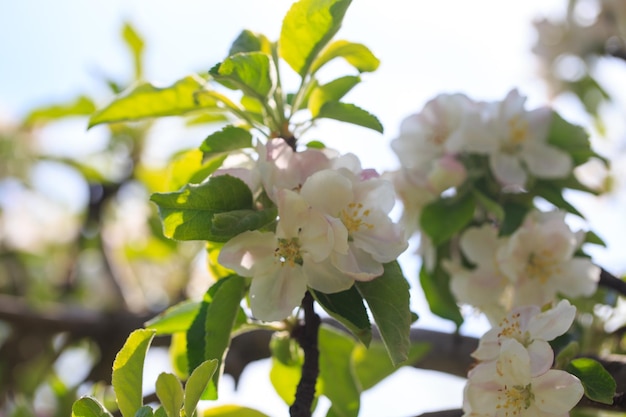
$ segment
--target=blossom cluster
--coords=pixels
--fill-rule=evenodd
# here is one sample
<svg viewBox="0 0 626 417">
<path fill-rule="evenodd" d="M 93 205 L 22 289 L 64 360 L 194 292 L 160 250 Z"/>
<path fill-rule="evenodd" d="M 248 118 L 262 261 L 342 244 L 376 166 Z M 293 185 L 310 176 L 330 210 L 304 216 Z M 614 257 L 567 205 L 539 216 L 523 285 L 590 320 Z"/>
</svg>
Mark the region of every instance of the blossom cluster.
<svg viewBox="0 0 626 417">
<path fill-rule="evenodd" d="M 589 258 L 575 256 L 583 241 L 584 231 L 572 232 L 565 220 L 565 213 L 561 211 L 541 212 L 536 210 L 529 213 L 520 227 L 511 236 L 499 237 L 497 228 L 490 224 L 469 228 L 460 236 L 459 245 L 465 259 L 474 265 L 471 269 L 465 266 L 459 261 L 448 261 L 443 264 L 451 275 L 450 283 L 452 292 L 458 301 L 474 306 L 483 311 L 492 322 L 496 322 L 507 312 L 516 307 L 531 305 L 542 306 L 553 302 L 558 295 L 572 298 L 592 295 L 596 290 L 600 269 Z"/>
<path fill-rule="evenodd" d="M 392 185 L 372 170 L 362 169 L 359 160 L 352 154 L 340 156 L 332 150 L 311 148 L 297 153 L 282 139 L 274 139 L 258 147 L 259 158 L 250 170 L 225 170 L 220 173 L 235 175 L 244 180 L 256 194 L 263 192 L 277 206 L 278 215 L 275 230 L 244 232 L 229 240 L 221 250 L 218 260 L 223 265 L 246 277 L 252 277 L 250 291 L 250 306 L 254 317 L 267 321 L 285 319 L 300 303 L 308 287 L 324 293 L 334 293 L 349 289 L 356 281 L 369 281 L 384 274 L 383 264 L 395 260 L 408 246 L 404 231 L 388 217 L 396 199 Z"/>
<path fill-rule="evenodd" d="M 564 416 L 577 404 L 584 392 L 581 382 L 574 376 L 565 371 L 551 369 L 554 357 L 553 350 L 547 342 L 568 331 L 575 317 L 576 309 L 567 300 L 563 300 L 554 307 L 542 313 L 538 306 L 519 307 L 514 309 L 480 339 L 479 346 L 472 356 L 481 362 L 469 372 L 464 394 L 464 417 L 492 416 L 497 417 L 523 416 L 542 417 Z"/>
</svg>

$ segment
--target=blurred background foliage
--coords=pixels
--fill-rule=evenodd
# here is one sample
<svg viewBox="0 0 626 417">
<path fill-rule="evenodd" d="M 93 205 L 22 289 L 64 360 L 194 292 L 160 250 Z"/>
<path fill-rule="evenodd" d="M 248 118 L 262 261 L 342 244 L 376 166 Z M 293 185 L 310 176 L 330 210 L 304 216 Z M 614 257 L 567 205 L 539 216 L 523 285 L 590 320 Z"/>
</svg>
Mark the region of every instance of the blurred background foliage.
<svg viewBox="0 0 626 417">
<path fill-rule="evenodd" d="M 192 134 L 172 137 L 165 158 L 155 158 L 155 132 L 163 129 L 161 121 L 100 126 L 91 130 L 100 147 L 87 153 L 50 141 L 51 136 L 65 138 L 69 144 L 86 139 L 75 131 L 86 131 L 88 116 L 102 103 L 100 97 L 79 96 L 72 100 L 34 109 L 19 122 L 0 122 L 0 416 L 68 416 L 76 396 L 91 392 L 105 403 L 112 401 L 109 386 L 113 359 L 130 332 L 168 306 L 187 298 L 200 296 L 211 278 L 204 265 L 204 251 L 200 243 L 177 243 L 163 237 L 155 206 L 149 203 L 150 193 L 172 191 L 185 182 L 185 165 L 199 163 L 200 154 L 184 151 L 196 147 L 210 129 L 206 124 L 220 122 L 220 117 L 201 120 L 187 119 L 183 127 Z M 597 135 L 611 137 L 608 120 L 623 120 L 626 103 L 618 90 L 626 74 L 626 3 L 622 0 L 571 0 L 562 20 L 542 20 L 535 23 L 538 35 L 535 52 L 542 66 L 542 75 L 556 99 L 574 99 L 589 116 Z M 113 96 L 142 79 L 144 42 L 131 25 L 124 25 L 121 37 L 135 66 L 125 80 L 101 78 Z M 605 190 L 623 189 L 626 138 L 617 138 L 603 145 L 617 168 L 613 176 L 596 175 Z M 252 355 L 267 356 L 266 350 L 258 350 Z"/>
</svg>

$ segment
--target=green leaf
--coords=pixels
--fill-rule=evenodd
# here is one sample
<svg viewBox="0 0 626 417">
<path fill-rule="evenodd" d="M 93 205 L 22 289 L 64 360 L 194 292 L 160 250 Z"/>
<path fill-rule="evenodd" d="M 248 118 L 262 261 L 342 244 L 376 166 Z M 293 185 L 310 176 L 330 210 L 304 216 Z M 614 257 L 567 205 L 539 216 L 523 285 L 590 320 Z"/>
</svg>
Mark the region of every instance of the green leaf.
<svg viewBox="0 0 626 417">
<path fill-rule="evenodd" d="M 600 246 L 607 247 L 607 246 L 603 239 L 597 235 L 597 234 L 592 231 L 587 231 L 585 235 L 585 243 L 588 243 L 600 245 Z"/>
<path fill-rule="evenodd" d="M 227 175 L 221 175 L 215 177 L 211 177 L 208 181 L 198 185 L 192 184 L 186 186 L 180 191 L 169 193 L 154 193 L 150 199 L 158 205 L 159 213 L 163 223 L 164 233 L 167 237 L 178 240 L 215 240 L 211 232 L 213 216 L 218 213 L 244 209 L 252 209 L 253 204 L 251 191 L 245 183 L 237 178 Z"/>
<path fill-rule="evenodd" d="M 284 364 L 288 366 L 293 366 L 295 365 L 300 366 L 302 361 L 302 353 L 298 343 L 287 331 L 282 331 L 278 332 L 274 332 L 270 340 L 270 349 L 272 357 Z"/>
<path fill-rule="evenodd" d="M 326 84 L 318 86 L 312 90 L 308 100 L 308 107 L 313 117 L 317 117 L 321 108 L 325 103 L 338 101 L 342 98 L 355 86 L 362 80 L 357 76 L 345 76 L 334 80 Z"/>
<path fill-rule="evenodd" d="M 301 355 L 299 362 L 286 364 L 277 358 L 278 357 L 272 356 L 272 365 L 270 371 L 270 381 L 276 392 L 283 401 L 288 405 L 292 405 L 295 399 L 296 389 L 301 377 L 301 371 L 303 359 Z M 317 385 L 321 385 L 320 379 L 318 377 Z M 319 392 L 316 385 L 316 393 L 320 393 Z"/>
<path fill-rule="evenodd" d="M 200 303 L 188 300 L 186 300 L 167 309 L 152 319 L 145 323 L 145 327 L 156 331 L 156 335 L 163 335 L 186 331 L 190 327 L 200 308 Z"/>
<path fill-rule="evenodd" d="M 438 246 L 447 241 L 466 227 L 473 219 L 476 203 L 472 194 L 467 194 L 462 199 L 452 198 L 439 199 L 425 206 L 420 217 L 420 225 L 422 229 L 432 241 L 433 245 Z"/>
<path fill-rule="evenodd" d="M 361 345 L 356 345 L 352 353 L 351 361 L 353 364 L 355 374 L 360 384 L 362 391 L 372 388 L 374 386 L 397 370 L 390 360 L 386 349 L 382 343 L 375 341 L 367 348 Z M 426 343 L 412 343 L 410 347 L 407 363 L 410 364 L 416 363 L 421 358 L 430 350 L 430 344 Z"/>
<path fill-rule="evenodd" d="M 568 153 L 572 157 L 575 167 L 584 163 L 589 159 L 598 155 L 591 149 L 588 135 L 582 127 L 574 125 L 566 121 L 557 113 L 553 112 L 550 128 L 547 141 L 550 145 L 554 146 Z"/>
<path fill-rule="evenodd" d="M 255 33 L 249 30 L 243 30 L 233 43 L 228 53 L 228 56 L 232 56 L 238 53 L 255 52 L 263 52 L 267 54 L 271 54 L 271 43 L 265 35 Z"/>
<path fill-rule="evenodd" d="M 363 298 L 355 286 L 349 289 L 341 292 L 331 294 L 327 294 L 313 290 L 310 291 L 315 299 L 329 315 L 341 323 L 357 337 L 365 346 L 369 346 L 372 337 L 371 326 L 365 306 L 363 302 Z"/>
<path fill-rule="evenodd" d="M 275 73 L 268 54 L 261 52 L 242 52 L 229 57 L 222 62 L 211 69 L 210 72 L 214 79 L 229 88 L 241 90 L 247 95 L 261 99 L 268 97 L 272 92 L 275 86 Z"/>
<path fill-rule="evenodd" d="M 194 94 L 203 87 L 204 81 L 196 76 L 187 76 L 169 87 L 159 88 L 147 83 L 141 83 L 129 89 L 118 96 L 107 106 L 93 114 L 89 122 L 89 127 L 104 123 L 135 121 L 149 118 L 180 115 L 207 108 L 212 109 L 217 109 L 216 101 L 205 99 L 203 103 L 198 103 Z"/>
<path fill-rule="evenodd" d="M 24 123 L 29 126 L 34 124 L 47 122 L 67 117 L 78 116 L 89 116 L 97 109 L 90 98 L 81 95 L 70 103 L 53 105 L 36 109 L 26 116 Z"/>
<path fill-rule="evenodd" d="M 543 198 L 554 205 L 556 207 L 583 218 L 585 217 L 563 197 L 561 188 L 549 181 L 537 181 L 532 189 L 533 193 Z"/>
<path fill-rule="evenodd" d="M 74 402 L 72 406 L 72 417 L 113 417 L 95 398 L 89 397 L 83 397 Z"/>
<path fill-rule="evenodd" d="M 309 71 L 312 63 L 320 52 L 339 30 L 344 16 L 351 1 L 347 0 L 302 0 L 293 4 L 283 20 L 279 41 L 279 55 L 303 78 Z"/>
<path fill-rule="evenodd" d="M 198 149 L 192 149 L 176 156 L 169 164 L 167 170 L 167 189 L 173 191 L 178 190 L 189 183 L 198 184 L 204 181 L 210 175 L 221 167 L 227 155 L 217 155 L 207 160 L 203 161 L 204 157 L 202 151 Z"/>
<path fill-rule="evenodd" d="M 234 151 L 239 149 L 252 147 L 252 134 L 246 129 L 230 125 L 225 127 L 221 130 L 213 133 L 204 140 L 199 149 L 204 153 L 205 157 L 210 155 Z"/>
<path fill-rule="evenodd" d="M 123 27 L 122 34 L 123 38 L 130 50 L 133 57 L 134 66 L 135 72 L 135 79 L 141 79 L 143 74 L 143 61 L 144 41 L 138 33 L 132 26 L 130 23 L 126 22 Z"/>
<path fill-rule="evenodd" d="M 358 417 L 360 405 L 360 389 L 355 379 L 351 360 L 352 352 L 356 344 L 350 336 L 338 330 L 322 325 L 319 331 L 319 362 L 320 372 L 319 376 L 322 382 L 323 393 L 332 403 L 332 408 L 335 415 L 343 417 Z"/>
<path fill-rule="evenodd" d="M 116 355 L 113 366 L 112 383 L 120 411 L 123 417 L 133 417 L 137 411 L 143 404 L 142 386 L 144 361 L 149 346 L 156 332 L 150 329 L 139 329 L 134 331 L 130 334 L 121 350 Z"/>
<path fill-rule="evenodd" d="M 149 406 L 141 406 L 137 412 L 136 412 L 134 417 L 153 417 L 155 414 L 153 409 Z M 159 407 L 160 410 L 164 409 L 161 407 Z M 166 415 L 162 416 L 165 417 L 169 417 Z"/>
<path fill-rule="evenodd" d="M 504 220 L 500 227 L 499 236 L 508 236 L 515 232 L 519 228 L 523 222 L 531 207 L 527 205 L 511 202 L 503 204 L 504 214 Z"/>
<path fill-rule="evenodd" d="M 374 130 L 380 133 L 383 133 L 384 129 L 377 117 L 353 104 L 338 102 L 326 102 L 319 110 L 317 118 L 327 118 L 353 124 Z"/>
<path fill-rule="evenodd" d="M 184 394 L 182 385 L 178 378 L 174 374 L 163 372 L 158 377 L 156 383 L 156 393 L 168 417 L 180 417 L 180 413 L 183 402 Z"/>
<path fill-rule="evenodd" d="M 235 274 L 220 280 L 209 289 L 198 314 L 187 334 L 188 348 L 188 360 L 190 371 L 196 369 L 204 360 L 217 359 L 219 364 L 219 370 L 230 341 L 231 332 L 236 322 L 240 308 L 240 303 L 247 288 L 246 279 Z M 216 372 L 213 376 L 210 384 L 202 397 L 204 399 L 216 399 L 220 372 Z"/>
<path fill-rule="evenodd" d="M 616 382 L 609 372 L 597 361 L 589 358 L 579 358 L 571 361 L 566 370 L 580 379 L 584 387 L 585 395 L 591 400 L 605 404 L 613 404 L 613 400 L 616 388 Z"/>
<path fill-rule="evenodd" d="M 384 265 L 384 271 L 383 275 L 369 282 L 356 282 L 357 289 L 366 301 L 377 325 L 383 342 L 394 365 L 397 366 L 408 358 L 408 352 L 410 344 L 410 328 L 412 321 L 412 316 L 409 305 L 409 286 L 398 263 L 395 261 Z"/>
<path fill-rule="evenodd" d="M 246 407 L 235 405 L 224 405 L 209 409 L 206 409 L 203 413 L 203 417 L 270 417 L 265 414 L 259 411 Z"/>
<path fill-rule="evenodd" d="M 185 387 L 184 408 L 186 417 L 192 417 L 202 394 L 206 389 L 217 369 L 219 364 L 219 360 L 213 359 L 201 363 L 191 374 L 188 379 Z"/>
<path fill-rule="evenodd" d="M 493 215 L 498 222 L 503 222 L 505 215 L 503 207 L 498 203 L 477 189 L 475 188 L 471 191 L 476 200 L 478 204 L 482 206 L 487 212 Z"/>
<path fill-rule="evenodd" d="M 430 309 L 434 314 L 452 321 L 457 325 L 457 329 L 463 323 L 463 319 L 455 299 L 451 292 L 449 283 L 450 277 L 438 263 L 433 272 L 428 271 L 426 267 L 422 265 L 419 275 L 420 283 L 427 301 Z"/>
<path fill-rule="evenodd" d="M 277 217 L 277 208 L 270 208 L 263 210 L 238 210 L 215 214 L 211 227 L 211 234 L 215 240 L 225 242 L 237 235 L 246 231 L 256 230 L 275 222 Z"/>
<path fill-rule="evenodd" d="M 168 417 L 166 413 L 164 408 L 161 406 L 159 406 L 154 412 L 154 417 Z"/>
<path fill-rule="evenodd" d="M 188 379 L 189 374 L 188 374 L 187 345 L 187 339 L 186 331 L 187 330 L 171 334 L 171 340 L 169 350 L 169 357 L 174 373 L 182 380 Z"/>
<path fill-rule="evenodd" d="M 328 45 L 313 63 L 310 71 L 313 75 L 320 68 L 328 62 L 338 57 L 343 58 L 360 72 L 374 72 L 378 67 L 380 62 L 366 46 L 359 43 L 355 43 L 344 40 L 337 40 Z"/>
</svg>

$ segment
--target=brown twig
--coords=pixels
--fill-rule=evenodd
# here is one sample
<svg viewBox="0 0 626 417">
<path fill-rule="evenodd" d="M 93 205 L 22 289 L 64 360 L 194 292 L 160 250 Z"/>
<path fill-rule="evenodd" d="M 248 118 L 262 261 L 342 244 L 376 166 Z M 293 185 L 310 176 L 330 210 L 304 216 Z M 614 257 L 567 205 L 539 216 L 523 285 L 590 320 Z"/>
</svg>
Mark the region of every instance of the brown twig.
<svg viewBox="0 0 626 417">
<path fill-rule="evenodd" d="M 311 412 L 312 406 L 315 396 L 315 387 L 319 373 L 319 360 L 318 337 L 319 327 L 321 323 L 320 317 L 314 312 L 313 297 L 307 290 L 302 302 L 302 307 L 304 311 L 304 324 L 295 328 L 292 332 L 292 336 L 296 339 L 302 348 L 304 353 L 304 362 L 302 368 L 302 375 L 296 391 L 295 401 L 289 409 L 291 417 L 311 417 Z"/>
</svg>

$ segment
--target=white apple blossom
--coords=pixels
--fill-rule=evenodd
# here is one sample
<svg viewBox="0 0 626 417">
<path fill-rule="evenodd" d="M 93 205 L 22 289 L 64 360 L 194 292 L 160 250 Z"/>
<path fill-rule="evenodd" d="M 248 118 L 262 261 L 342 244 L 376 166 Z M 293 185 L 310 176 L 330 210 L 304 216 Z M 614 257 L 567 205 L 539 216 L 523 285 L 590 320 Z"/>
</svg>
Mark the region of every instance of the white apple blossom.
<svg viewBox="0 0 626 417">
<path fill-rule="evenodd" d="M 539 375 L 532 375 L 529 354 L 522 344 L 515 339 L 507 339 L 502 343 L 498 360 L 480 363 L 469 372 L 467 385 L 464 392 L 463 417 L 561 417 L 568 416 L 570 411 L 582 397 L 584 392 L 581 382 L 574 376 L 562 370 L 549 370 Z"/>
<path fill-rule="evenodd" d="M 500 247 L 506 242 L 506 238 L 498 238 L 498 229 L 489 224 L 468 229 L 461 236 L 459 240 L 459 246 L 466 259 L 476 266 L 472 270 L 454 262 L 444 262 L 444 266 L 451 277 L 450 284 L 452 293 L 459 302 L 469 304 L 476 307 L 486 314 L 489 319 L 497 322 L 506 311 L 506 303 L 508 281 L 499 269 L 495 255 Z"/>
<path fill-rule="evenodd" d="M 508 339 L 514 339 L 521 343 L 527 350 L 530 358 L 531 375 L 538 375 L 547 371 L 553 365 L 554 353 L 548 342 L 565 333 L 571 327 L 577 310 L 566 300 L 561 300 L 555 307 L 543 312 L 537 305 L 519 307 L 514 309 L 495 326 L 493 327 L 480 338 L 478 348 L 472 353 L 473 357 L 481 361 L 488 361 L 497 359 L 502 343 Z"/>
<path fill-rule="evenodd" d="M 310 176 L 301 188 L 301 194 L 311 207 L 339 220 L 346 228 L 348 235 L 347 240 L 348 252 L 333 251 L 330 259 L 333 265 L 356 280 L 370 280 L 383 274 L 383 264 L 395 260 L 407 248 L 408 244 L 402 228 L 390 219 L 389 214 L 395 202 L 394 190 L 390 182 L 380 178 L 373 177 L 370 171 L 363 172 L 365 179 L 346 169 L 320 171 Z"/>
<path fill-rule="evenodd" d="M 514 288 L 511 307 L 534 304 L 541 306 L 552 302 L 558 293 L 568 297 L 589 296 L 595 292 L 599 278 L 600 269 L 592 263 L 590 259 L 574 256 L 583 241 L 584 233 L 581 231 L 573 233 L 565 222 L 565 213 L 560 211 L 546 212 L 533 211 L 527 216 L 524 222 L 510 237 L 505 245 L 499 249 L 496 256 L 499 267 Z"/>
<path fill-rule="evenodd" d="M 530 173 L 533 177 L 549 179 L 564 178 L 571 173 L 572 166 L 571 157 L 565 152 L 547 143 L 548 132 L 551 121 L 552 111 L 546 107 L 528 111 L 524 107 L 526 98 L 520 95 L 517 90 L 512 90 L 503 101 L 489 105 L 486 109 L 488 127 L 486 131 L 491 136 L 493 149 L 488 151 L 490 167 L 497 180 L 506 186 L 516 190 L 524 189 Z"/>
<path fill-rule="evenodd" d="M 250 306 L 254 316 L 265 321 L 280 320 L 290 315 L 295 307 L 299 305 L 308 287 L 327 293 L 337 292 L 348 289 L 354 281 L 338 270 L 330 271 L 324 261 L 334 252 L 347 253 L 347 231 L 341 222 L 312 209 L 298 193 L 283 189 L 276 192 L 280 219 L 275 232 L 248 231 L 240 234 L 225 243 L 218 257 L 219 263 L 243 276 L 252 277 L 250 292 Z"/>
</svg>

